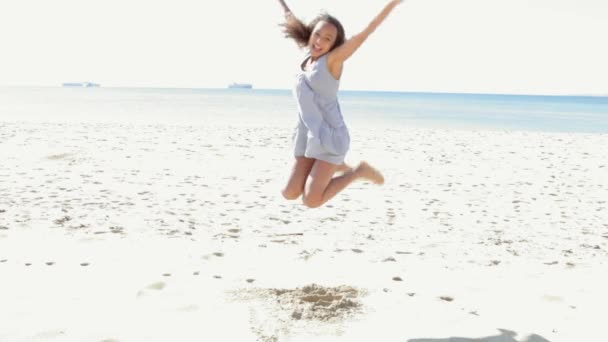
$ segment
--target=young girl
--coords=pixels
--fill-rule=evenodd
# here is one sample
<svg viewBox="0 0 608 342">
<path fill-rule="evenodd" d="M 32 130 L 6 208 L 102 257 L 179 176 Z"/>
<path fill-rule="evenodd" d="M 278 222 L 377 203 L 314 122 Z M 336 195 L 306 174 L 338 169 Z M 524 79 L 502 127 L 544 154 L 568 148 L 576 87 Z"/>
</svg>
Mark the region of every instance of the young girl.
<svg viewBox="0 0 608 342">
<path fill-rule="evenodd" d="M 350 144 L 349 132 L 343 119 L 337 97 L 338 87 L 344 64 L 402 0 L 391 0 L 363 31 L 346 40 L 343 27 L 338 20 L 327 14 L 323 14 L 314 19 L 308 26 L 304 24 L 294 16 L 284 1 L 279 0 L 285 12 L 285 23 L 282 24 L 286 38 L 294 39 L 299 46 L 307 49 L 307 56 L 301 64 L 294 92 L 298 106 L 298 125 L 294 135 L 295 161 L 288 183 L 282 193 L 286 199 L 293 200 L 303 195 L 303 203 L 312 209 L 321 206 L 354 181 L 358 179 L 366 179 L 376 184 L 384 184 L 384 179 L 381 173 L 363 160 L 354 169 L 343 163 Z M 343 172 L 341 176 L 334 177 L 335 172 Z"/>
</svg>

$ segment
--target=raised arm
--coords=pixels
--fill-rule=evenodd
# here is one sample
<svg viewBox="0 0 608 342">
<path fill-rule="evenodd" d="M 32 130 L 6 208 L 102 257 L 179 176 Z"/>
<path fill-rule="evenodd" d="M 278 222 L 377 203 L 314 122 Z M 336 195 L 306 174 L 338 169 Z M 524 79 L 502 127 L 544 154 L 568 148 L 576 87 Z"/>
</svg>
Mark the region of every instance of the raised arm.
<svg viewBox="0 0 608 342">
<path fill-rule="evenodd" d="M 343 44 L 329 53 L 328 58 L 328 62 L 331 68 L 341 69 L 343 62 L 353 55 L 365 41 L 385 19 L 394 8 L 404 0 L 392 0 L 382 10 L 368 25 L 363 31 L 351 37 Z"/>
</svg>

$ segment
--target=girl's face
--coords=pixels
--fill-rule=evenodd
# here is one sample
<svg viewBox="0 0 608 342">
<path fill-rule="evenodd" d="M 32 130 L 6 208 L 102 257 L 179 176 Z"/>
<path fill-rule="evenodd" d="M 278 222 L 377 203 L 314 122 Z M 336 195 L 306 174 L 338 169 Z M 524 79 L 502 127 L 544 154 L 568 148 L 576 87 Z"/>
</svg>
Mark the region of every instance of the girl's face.
<svg viewBox="0 0 608 342">
<path fill-rule="evenodd" d="M 324 21 L 319 21 L 316 25 L 311 35 L 309 42 L 309 46 L 311 57 L 316 58 L 321 56 L 328 52 L 334 44 L 336 40 L 338 32 L 337 28 L 333 25 L 329 23 Z"/>
</svg>

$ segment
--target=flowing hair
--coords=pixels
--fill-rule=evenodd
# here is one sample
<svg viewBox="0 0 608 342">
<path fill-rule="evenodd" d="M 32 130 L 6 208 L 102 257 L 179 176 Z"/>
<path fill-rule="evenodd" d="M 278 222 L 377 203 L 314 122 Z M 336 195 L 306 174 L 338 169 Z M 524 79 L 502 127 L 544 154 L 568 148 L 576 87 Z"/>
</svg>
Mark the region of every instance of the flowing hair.
<svg viewBox="0 0 608 342">
<path fill-rule="evenodd" d="M 326 13 L 322 13 L 316 17 L 310 24 L 306 25 L 303 22 L 292 15 L 288 15 L 285 22 L 281 24 L 285 38 L 289 38 L 294 40 L 298 46 L 302 48 L 307 46 L 315 26 L 321 21 L 329 23 L 336 27 L 337 31 L 337 36 L 333 45 L 330 49 L 330 51 L 344 43 L 345 39 L 345 31 L 341 23 L 334 17 Z"/>
</svg>

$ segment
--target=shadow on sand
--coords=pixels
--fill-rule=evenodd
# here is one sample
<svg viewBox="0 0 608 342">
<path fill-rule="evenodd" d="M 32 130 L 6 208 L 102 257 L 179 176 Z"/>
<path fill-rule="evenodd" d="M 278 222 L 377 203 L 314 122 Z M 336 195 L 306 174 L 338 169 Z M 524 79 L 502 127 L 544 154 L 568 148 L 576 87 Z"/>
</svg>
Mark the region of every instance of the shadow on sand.
<svg viewBox="0 0 608 342">
<path fill-rule="evenodd" d="M 411 339 L 406 342 L 551 342 L 541 336 L 534 334 L 527 336 L 524 340 L 514 339 L 517 335 L 515 332 L 503 329 L 499 329 L 500 333 L 499 335 L 479 338 L 452 337 L 446 338 L 425 338 Z"/>
</svg>

